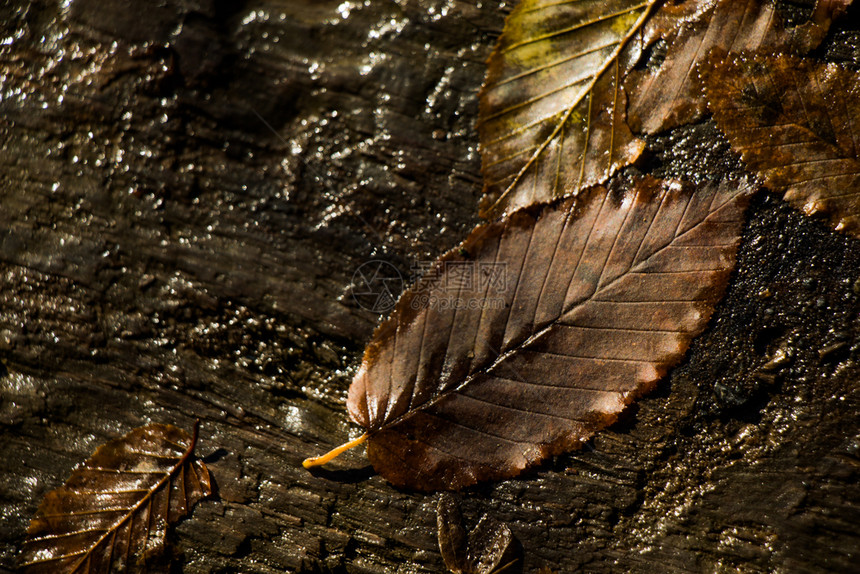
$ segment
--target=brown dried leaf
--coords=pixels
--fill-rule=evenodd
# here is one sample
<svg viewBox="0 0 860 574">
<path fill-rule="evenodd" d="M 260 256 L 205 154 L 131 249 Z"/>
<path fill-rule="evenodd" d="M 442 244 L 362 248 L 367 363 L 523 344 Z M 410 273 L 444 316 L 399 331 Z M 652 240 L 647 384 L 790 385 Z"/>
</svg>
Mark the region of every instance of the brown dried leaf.
<svg viewBox="0 0 860 574">
<path fill-rule="evenodd" d="M 437 520 L 438 536 L 440 551 L 447 568 L 455 574 L 491 574 L 512 571 L 512 567 L 518 558 L 514 557 L 514 550 L 512 544 L 514 538 L 508 526 L 487 515 L 483 516 L 476 527 L 468 535 L 464 525 L 457 496 L 444 492 L 438 501 Z"/>
<path fill-rule="evenodd" d="M 90 573 L 116 571 L 147 572 L 165 569 L 166 565 L 155 560 L 164 549 L 167 527 L 187 514 L 196 502 L 212 492 L 208 470 L 202 462 L 193 458 L 198 426 L 194 430 L 193 436 L 171 425 L 153 424 L 133 431 L 100 447 L 83 465 L 75 470 L 63 486 L 48 493 L 31 521 L 23 554 L 22 571 L 29 573 Z"/>
<path fill-rule="evenodd" d="M 818 4 L 809 23 L 793 28 L 786 28 L 774 5 L 766 0 L 721 0 L 714 2 L 688 2 L 679 7 L 668 3 L 660 9 L 644 31 L 647 44 L 661 39 L 671 42 L 663 62 L 658 69 L 645 71 L 631 71 L 623 86 L 628 95 L 628 122 L 633 132 L 653 134 L 698 120 L 707 109 L 697 70 L 710 51 L 716 48 L 728 52 L 763 49 L 786 50 L 801 54 L 809 52 L 823 40 L 832 20 L 846 11 L 849 0 L 823 0 Z M 701 8 L 695 14 L 687 5 Z"/>
<path fill-rule="evenodd" d="M 349 390 L 348 407 L 352 419 L 368 430 L 368 455 L 376 470 L 395 485 L 421 489 L 458 489 L 479 481 L 514 476 L 550 455 L 574 448 L 614 420 L 627 404 L 652 387 L 684 353 L 690 339 L 703 329 L 731 270 L 749 186 L 735 181 L 708 185 L 695 192 L 679 183 L 645 179 L 612 192 L 596 187 L 575 198 L 521 210 L 503 220 L 477 228 L 459 248 L 443 256 L 435 269 L 401 297 L 391 317 L 378 327 Z"/>
<path fill-rule="evenodd" d="M 828 30 L 832 22 L 841 17 L 846 13 L 854 0 L 818 0 L 815 7 L 814 13 L 812 17 L 812 22 L 818 26 L 824 29 L 824 34 Z"/>
<path fill-rule="evenodd" d="M 719 126 L 750 169 L 759 173 L 769 188 L 783 195 L 788 202 L 808 214 L 821 213 L 827 215 L 832 227 L 860 237 L 860 75 L 835 64 L 825 64 L 789 56 L 771 56 L 742 54 L 725 57 L 715 54 L 705 78 L 709 103 Z"/>
<path fill-rule="evenodd" d="M 504 30 L 488 63 L 488 74 L 480 96 L 479 130 L 485 187 L 480 213 L 486 217 L 512 211 L 518 208 L 575 193 L 579 190 L 604 181 L 617 169 L 634 161 L 643 150 L 644 144 L 632 136 L 623 118 L 624 96 L 619 84 L 633 57 L 626 48 L 654 8 L 655 0 L 625 0 L 565 2 L 554 0 L 523 0 L 508 17 Z"/>
</svg>

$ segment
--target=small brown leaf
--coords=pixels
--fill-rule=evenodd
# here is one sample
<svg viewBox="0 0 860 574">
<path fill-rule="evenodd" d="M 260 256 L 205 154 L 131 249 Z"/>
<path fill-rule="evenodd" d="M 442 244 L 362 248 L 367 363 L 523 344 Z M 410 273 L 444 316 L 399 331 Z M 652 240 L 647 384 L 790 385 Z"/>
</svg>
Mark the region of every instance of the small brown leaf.
<svg viewBox="0 0 860 574">
<path fill-rule="evenodd" d="M 195 425 L 193 437 L 171 425 L 153 424 L 133 431 L 100 447 L 84 464 L 75 470 L 63 486 L 48 493 L 31 521 L 23 553 L 22 570 L 28 573 L 91 573 L 115 571 L 146 572 L 162 569 L 167 565 L 152 562 L 164 549 L 167 527 L 187 514 L 197 501 L 212 492 L 208 470 L 202 462 L 193 458 L 199 425 Z"/>
<path fill-rule="evenodd" d="M 523 0 L 508 17 L 502 36 L 488 62 L 488 74 L 480 96 L 479 131 L 485 187 L 481 208 L 481 216 L 494 216 L 536 203 L 548 201 L 605 181 L 615 170 L 634 161 L 644 149 L 644 144 L 632 136 L 624 120 L 625 100 L 619 85 L 633 57 L 627 49 L 631 39 L 646 21 L 654 6 L 654 0 L 614 0 L 603 2 L 559 2 L 555 0 Z"/>
<path fill-rule="evenodd" d="M 514 537 L 507 525 L 496 520 L 487 515 L 483 516 L 473 531 L 468 535 L 463 523 L 458 497 L 449 493 L 443 493 L 438 501 L 437 522 L 440 551 L 448 569 L 455 574 L 491 574 L 513 571 L 512 567 L 516 561 L 512 544 Z"/>
<path fill-rule="evenodd" d="M 801 54 L 809 52 L 820 43 L 834 18 L 846 11 L 846 0 L 826 0 L 819 3 L 810 22 L 794 28 L 786 28 L 774 4 L 765 0 L 720 0 L 716 2 L 686 3 L 705 8 L 693 16 L 689 7 L 665 4 L 645 29 L 646 42 L 651 43 L 661 39 L 671 42 L 665 57 L 659 68 L 652 70 L 631 72 L 623 85 L 628 94 L 628 122 L 634 133 L 656 133 L 698 120 L 706 110 L 703 88 L 697 73 L 698 67 L 712 49 L 718 48 L 726 52 L 763 49 L 786 50 Z"/>
<path fill-rule="evenodd" d="M 824 64 L 794 57 L 741 54 L 727 57 L 715 53 L 705 76 L 709 104 L 719 126 L 750 169 L 759 173 L 769 188 L 783 195 L 788 202 L 808 214 L 820 212 L 827 215 L 832 227 L 860 237 L 860 75 L 836 64 Z"/>
<path fill-rule="evenodd" d="M 479 481 L 514 476 L 550 455 L 573 449 L 614 420 L 627 404 L 652 387 L 684 353 L 690 339 L 703 329 L 731 271 L 749 187 L 740 181 L 708 185 L 694 193 L 687 185 L 644 178 L 629 188 L 591 189 L 578 200 L 571 199 L 522 210 L 503 220 L 477 228 L 462 245 L 440 259 L 435 270 L 403 295 L 391 315 L 376 331 L 349 391 L 348 406 L 352 419 L 367 429 L 368 455 L 376 470 L 395 485 L 421 489 L 458 489 Z"/>
</svg>

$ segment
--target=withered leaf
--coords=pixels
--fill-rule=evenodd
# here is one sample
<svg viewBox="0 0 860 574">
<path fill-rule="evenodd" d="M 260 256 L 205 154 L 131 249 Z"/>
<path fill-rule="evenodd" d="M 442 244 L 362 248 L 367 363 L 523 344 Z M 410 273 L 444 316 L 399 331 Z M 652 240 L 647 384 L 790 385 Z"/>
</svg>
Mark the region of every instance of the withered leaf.
<svg viewBox="0 0 860 574">
<path fill-rule="evenodd" d="M 155 424 L 139 428 L 98 448 L 90 458 L 72 473 L 65 485 L 48 493 L 31 521 L 23 552 L 22 571 L 29 573 L 90 573 L 116 571 L 148 572 L 166 569 L 167 564 L 159 560 L 165 544 L 168 526 L 187 514 L 197 501 L 212 492 L 208 470 L 202 462 L 193 458 L 198 428 L 196 424 L 193 437 L 171 425 Z"/>
<path fill-rule="evenodd" d="M 604 181 L 617 169 L 635 160 L 643 150 L 645 144 L 632 136 L 622 116 L 626 103 L 619 84 L 632 59 L 627 49 L 631 39 L 647 19 L 655 4 L 654 0 L 627 0 L 559 2 L 555 0 L 523 0 L 508 17 L 504 30 L 488 63 L 488 74 L 480 96 L 479 131 L 485 185 L 480 214 L 487 217 L 574 193 L 581 189 Z"/>
<path fill-rule="evenodd" d="M 728 52 L 765 49 L 805 53 L 813 49 L 823 40 L 832 20 L 846 10 L 848 0 L 824 0 L 819 2 L 809 22 L 793 28 L 787 28 L 773 3 L 766 0 L 719 0 L 715 2 L 687 2 L 679 6 L 667 2 L 647 24 L 643 32 L 646 45 L 661 40 L 670 43 L 663 62 L 654 70 L 632 70 L 623 85 L 628 95 L 628 124 L 635 133 L 656 133 L 698 120 L 707 108 L 697 70 L 713 48 Z M 691 11 L 690 5 L 700 8 L 698 12 Z"/>
<path fill-rule="evenodd" d="M 518 559 L 514 555 L 514 549 L 512 545 L 514 538 L 509 527 L 485 514 L 474 529 L 469 534 L 465 529 L 458 499 L 454 494 L 444 493 L 439 498 L 437 509 L 437 526 L 440 551 L 447 568 L 455 574 L 492 574 L 513 571 L 512 567 Z"/>
<path fill-rule="evenodd" d="M 808 214 L 823 213 L 835 229 L 860 237 L 860 75 L 836 64 L 825 64 L 794 57 L 738 54 L 727 57 L 715 56 L 705 75 L 709 105 L 719 126 L 749 168 L 759 173 L 770 189 L 781 194 L 788 202 Z"/>
<path fill-rule="evenodd" d="M 749 185 L 738 181 L 707 185 L 694 192 L 688 185 L 648 178 L 612 189 L 592 188 L 578 197 L 520 210 L 505 219 L 477 228 L 460 247 L 440 258 L 435 269 L 402 296 L 391 316 L 378 327 L 349 390 L 348 407 L 352 419 L 368 430 L 368 455 L 376 470 L 395 485 L 425 490 L 458 489 L 479 481 L 514 476 L 548 456 L 574 448 L 614 420 L 627 404 L 649 389 L 681 358 L 690 339 L 703 329 L 732 268 Z"/>
</svg>

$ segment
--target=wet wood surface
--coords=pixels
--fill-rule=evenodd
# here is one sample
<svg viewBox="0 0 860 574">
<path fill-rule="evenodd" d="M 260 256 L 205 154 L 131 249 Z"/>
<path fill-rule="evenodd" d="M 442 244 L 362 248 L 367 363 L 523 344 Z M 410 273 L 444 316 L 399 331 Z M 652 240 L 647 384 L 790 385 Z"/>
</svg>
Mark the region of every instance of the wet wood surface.
<svg viewBox="0 0 860 574">
<path fill-rule="evenodd" d="M 4 41 L 0 47 L 0 360 L 0 569 L 12 570 L 30 518 L 45 493 L 56 487 L 99 445 L 145 423 L 202 424 L 198 454 L 208 462 L 219 492 L 173 531 L 176 572 L 441 572 L 434 496 L 394 489 L 372 471 L 361 452 L 349 452 L 328 468 L 309 473 L 299 462 L 355 435 L 344 410 L 346 388 L 379 315 L 367 309 L 360 266 L 384 260 L 391 279 L 409 280 L 419 267 L 459 242 L 476 223 L 481 178 L 474 123 L 485 60 L 511 5 L 454 1 L 344 2 L 190 0 L 154 6 L 115 1 L 76 0 L 64 3 L 15 1 L 1 7 Z M 557 458 L 519 479 L 484 485 L 463 493 L 463 513 L 471 525 L 485 512 L 507 523 L 523 547 L 524 571 L 650 572 L 726 571 L 847 572 L 855 569 L 860 523 L 860 245 L 761 192 L 753 201 L 735 275 L 705 334 L 695 340 L 685 361 L 650 395 L 580 452 Z M 711 122 L 650 138 L 653 153 L 636 169 L 656 175 L 694 179 L 740 169 Z M 860 67 L 860 32 L 849 22 L 831 33 L 818 55 Z"/>
</svg>

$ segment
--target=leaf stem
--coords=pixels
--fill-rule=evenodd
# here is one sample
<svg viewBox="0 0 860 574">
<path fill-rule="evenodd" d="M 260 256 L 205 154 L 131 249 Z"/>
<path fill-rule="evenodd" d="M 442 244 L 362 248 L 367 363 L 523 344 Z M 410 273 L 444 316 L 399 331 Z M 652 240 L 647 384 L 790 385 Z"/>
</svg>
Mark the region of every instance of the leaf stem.
<svg viewBox="0 0 860 574">
<path fill-rule="evenodd" d="M 320 456 L 307 458 L 302 462 L 302 466 L 307 469 L 325 464 L 329 462 L 344 452 L 353 448 L 365 442 L 368 437 L 368 433 L 364 433 L 359 437 L 335 448 L 325 454 Z"/>
</svg>

